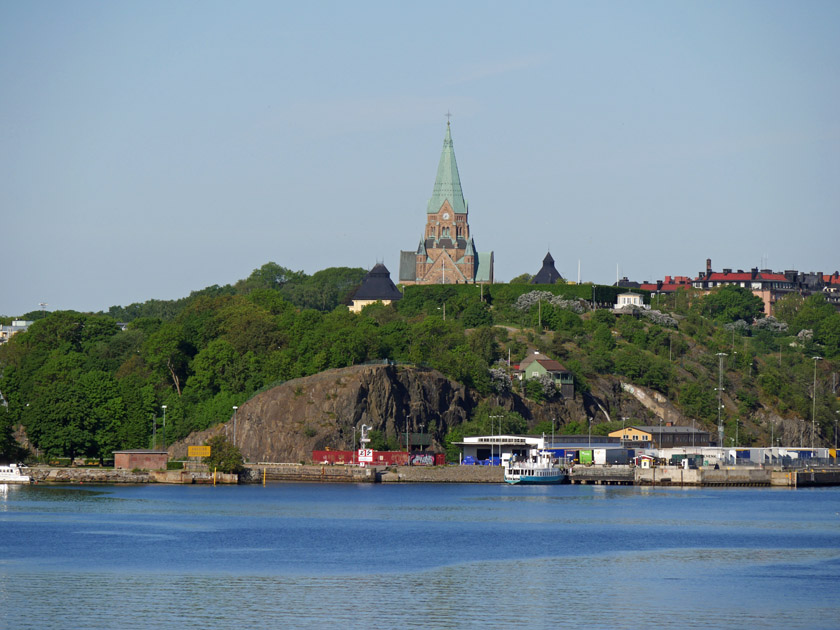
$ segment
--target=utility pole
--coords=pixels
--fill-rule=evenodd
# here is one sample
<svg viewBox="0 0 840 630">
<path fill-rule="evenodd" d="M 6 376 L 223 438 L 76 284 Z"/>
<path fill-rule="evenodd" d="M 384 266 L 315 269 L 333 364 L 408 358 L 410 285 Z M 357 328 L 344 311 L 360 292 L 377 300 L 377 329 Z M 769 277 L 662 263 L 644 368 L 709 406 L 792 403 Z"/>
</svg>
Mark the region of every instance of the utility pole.
<svg viewBox="0 0 840 630">
<path fill-rule="evenodd" d="M 812 433 L 811 448 L 813 449 L 815 445 L 815 414 L 816 392 L 816 371 L 817 361 L 822 359 L 823 357 L 815 356 L 811 358 L 814 362 L 814 378 L 813 385 L 812 408 Z"/>
<path fill-rule="evenodd" d="M 723 360 L 727 355 L 726 353 L 720 352 L 716 354 L 719 358 L 719 381 L 717 390 L 718 392 L 718 427 L 719 447 L 724 448 L 724 428 L 722 422 L 721 410 L 722 408 L 722 393 L 723 389 L 722 384 L 722 374 Z"/>
</svg>

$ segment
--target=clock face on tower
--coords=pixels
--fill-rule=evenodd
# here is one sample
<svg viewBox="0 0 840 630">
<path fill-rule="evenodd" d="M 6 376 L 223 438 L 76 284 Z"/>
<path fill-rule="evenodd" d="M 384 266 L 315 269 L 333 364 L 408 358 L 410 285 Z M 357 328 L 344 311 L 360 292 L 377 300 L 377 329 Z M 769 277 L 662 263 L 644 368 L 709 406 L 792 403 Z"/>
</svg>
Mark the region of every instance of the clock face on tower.
<svg viewBox="0 0 840 630">
<path fill-rule="evenodd" d="M 448 220 L 449 218 L 449 214 L 448 212 L 444 212 L 444 215 L 443 213 L 442 217 L 444 220 Z"/>
</svg>

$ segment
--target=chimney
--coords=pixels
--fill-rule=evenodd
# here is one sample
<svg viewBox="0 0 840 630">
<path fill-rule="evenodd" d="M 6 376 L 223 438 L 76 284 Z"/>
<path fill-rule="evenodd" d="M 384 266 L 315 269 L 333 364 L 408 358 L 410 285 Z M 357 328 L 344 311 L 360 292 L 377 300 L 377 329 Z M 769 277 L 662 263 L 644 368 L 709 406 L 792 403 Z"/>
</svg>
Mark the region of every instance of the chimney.
<svg viewBox="0 0 840 630">
<path fill-rule="evenodd" d="M 707 257 L 706 264 L 706 275 L 710 275 L 712 271 L 712 266 L 711 259 Z"/>
<path fill-rule="evenodd" d="M 671 276 L 665 276 L 664 283 L 667 284 L 671 284 L 672 280 Z"/>
<path fill-rule="evenodd" d="M 752 268 L 751 271 L 751 279 L 755 280 L 757 278 L 758 272 L 758 268 Z"/>
</svg>

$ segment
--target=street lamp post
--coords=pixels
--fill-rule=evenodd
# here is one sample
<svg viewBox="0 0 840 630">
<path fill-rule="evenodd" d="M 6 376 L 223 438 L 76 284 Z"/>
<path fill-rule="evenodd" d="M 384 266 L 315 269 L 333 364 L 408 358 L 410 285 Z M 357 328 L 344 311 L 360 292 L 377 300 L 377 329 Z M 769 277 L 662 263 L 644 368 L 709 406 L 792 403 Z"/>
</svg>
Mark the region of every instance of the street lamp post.
<svg viewBox="0 0 840 630">
<path fill-rule="evenodd" d="M 837 431 L 838 421 L 837 416 L 835 416 L 835 420 L 834 424 L 835 424 L 834 438 L 834 442 L 835 450 L 837 449 Z M 839 410 L 835 412 L 837 413 L 835 414 L 840 414 L 840 410 Z"/>
<path fill-rule="evenodd" d="M 661 449 L 663 448 L 662 425 L 663 421 L 661 417 L 659 419 L 659 425 L 658 448 Z"/>
<path fill-rule="evenodd" d="M 721 414 L 722 404 L 722 393 L 723 389 L 722 384 L 722 376 L 723 358 L 727 356 L 727 353 L 720 352 L 716 354 L 719 358 L 719 381 L 717 390 L 718 392 L 718 435 L 719 439 L 718 442 L 720 447 L 725 448 L 724 439 L 724 431 Z"/>
<path fill-rule="evenodd" d="M 493 462 L 493 439 L 495 428 L 495 420 L 498 419 L 499 421 L 499 428 L 500 432 L 499 435 L 500 439 L 499 444 L 499 458 L 501 464 L 501 440 L 502 420 L 503 416 L 495 415 L 489 416 L 491 423 L 491 466 Z"/>
<path fill-rule="evenodd" d="M 592 419 L 590 416 L 588 419 L 588 439 L 589 447 L 591 450 L 591 429 Z"/>
<path fill-rule="evenodd" d="M 835 417 L 835 423 L 834 421 L 835 426 L 834 437 L 834 441 L 835 451 L 837 448 L 837 443 L 838 445 L 837 438 L 837 430 L 838 422 L 837 415 Z M 836 414 L 838 414 L 840 414 L 840 410 L 836 411 Z"/>
<path fill-rule="evenodd" d="M 815 445 L 815 414 L 816 392 L 816 369 L 817 361 L 823 358 L 818 356 L 813 356 L 812 359 L 814 362 L 814 378 L 813 385 L 812 408 L 812 435 L 811 448 L 813 449 Z"/>
<path fill-rule="evenodd" d="M 238 406 L 233 406 L 234 416 L 233 440 L 233 445 L 236 446 L 237 428 L 237 414 Z"/>
<path fill-rule="evenodd" d="M 163 413 L 163 437 L 164 451 L 166 448 L 166 437 L 165 433 L 166 425 L 166 413 L 167 405 L 162 405 Z"/>
</svg>

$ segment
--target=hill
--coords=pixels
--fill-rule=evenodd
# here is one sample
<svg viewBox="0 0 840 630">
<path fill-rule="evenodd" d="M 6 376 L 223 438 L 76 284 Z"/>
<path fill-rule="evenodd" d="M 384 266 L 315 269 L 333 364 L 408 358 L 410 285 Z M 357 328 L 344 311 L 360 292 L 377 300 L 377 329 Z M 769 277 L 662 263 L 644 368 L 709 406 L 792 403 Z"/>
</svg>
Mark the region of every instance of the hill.
<svg viewBox="0 0 840 630">
<path fill-rule="evenodd" d="M 621 422 L 646 423 L 663 414 L 679 423 L 691 423 L 716 433 L 718 381 L 723 385 L 721 418 L 726 426 L 726 439 L 763 445 L 780 436 L 791 444 L 833 444 L 839 408 L 836 396 L 837 368 L 840 355 L 840 314 L 818 294 L 804 300 L 794 295 L 777 304 L 778 319 L 757 317 L 761 308 L 748 291 L 727 287 L 705 296 L 689 292 L 652 300 L 654 309 L 617 313 L 589 307 L 610 292 L 590 285 L 518 285 L 409 287 L 404 298 L 393 306 L 371 305 L 357 316 L 324 295 L 352 294 L 347 273 L 335 269 L 321 274 L 323 292 L 304 306 L 290 301 L 309 280 L 291 281 L 272 262 L 228 290 L 196 292 L 165 317 L 137 316 L 122 328 L 113 314 L 49 313 L 0 348 L 0 388 L 5 404 L 0 412 L 0 447 L 7 456 L 14 450 L 14 430 L 36 456 L 109 456 L 114 449 L 163 445 L 164 424 L 168 444 L 232 419 L 234 406 L 240 407 L 239 418 L 251 399 L 289 381 L 372 362 L 398 363 L 395 374 L 412 367 L 435 370 L 465 392 L 461 411 L 444 422 L 436 420 L 449 407 L 428 401 L 423 422 L 437 421 L 436 440 L 443 447 L 467 432 L 489 432 L 498 415 L 506 432 L 588 432 L 590 417 L 596 433 L 619 427 Z M 574 375 L 576 396 L 568 401 L 535 382 L 521 383 L 506 369 L 537 349 L 562 363 Z M 400 407 L 382 410 L 381 445 L 397 446 L 406 421 Z M 346 444 L 348 434 L 315 427 L 301 429 L 316 434 L 324 446 Z M 347 418 L 362 418 L 357 404 Z M 644 392 L 647 406 L 633 393 Z M 313 406 L 326 404 L 316 397 Z"/>
</svg>

